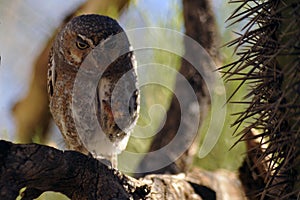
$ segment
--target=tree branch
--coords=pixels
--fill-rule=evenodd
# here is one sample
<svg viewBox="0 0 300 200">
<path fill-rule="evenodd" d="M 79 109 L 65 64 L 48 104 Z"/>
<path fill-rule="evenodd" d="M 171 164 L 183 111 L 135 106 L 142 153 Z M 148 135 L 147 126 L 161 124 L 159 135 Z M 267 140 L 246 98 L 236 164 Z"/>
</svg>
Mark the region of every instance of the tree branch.
<svg viewBox="0 0 300 200">
<path fill-rule="evenodd" d="M 74 151 L 67 151 L 63 152 L 53 148 L 36 144 L 14 144 L 4 141 L 0 141 L 0 163 L 1 169 L 0 174 L 0 199 L 16 199 L 19 193 L 20 189 L 26 187 L 26 191 L 22 194 L 23 200 L 36 198 L 45 191 L 53 191 L 60 192 L 72 199 L 128 199 L 130 196 L 136 198 L 144 198 L 149 189 L 145 186 L 140 186 L 138 181 L 133 182 L 127 177 L 116 170 L 112 169 L 101 162 L 90 157 Z"/>
<path fill-rule="evenodd" d="M 186 151 L 175 161 L 172 157 L 173 152 L 166 152 L 168 155 L 158 155 L 159 157 L 150 156 L 150 154 L 144 157 L 139 165 L 137 171 L 146 173 L 135 174 L 136 177 L 141 177 L 147 174 L 156 173 L 167 173 L 174 174 L 187 171 L 191 166 L 194 156 L 199 145 L 199 137 L 195 137 L 197 130 L 193 130 L 194 123 L 193 120 L 198 117 L 192 112 L 191 105 L 198 104 L 200 107 L 199 111 L 200 115 L 200 123 L 195 125 L 200 127 L 207 113 L 210 103 L 210 96 L 208 92 L 206 84 L 203 78 L 193 65 L 184 59 L 182 59 L 181 67 L 179 72 L 186 78 L 193 89 L 197 97 L 197 103 L 189 99 L 183 99 L 181 106 L 174 94 L 167 115 L 166 121 L 163 127 L 155 136 L 148 152 L 155 151 L 165 146 L 177 135 L 178 135 L 180 143 L 173 145 L 179 147 L 186 146 Z M 200 44 L 216 62 L 219 60 L 219 56 L 217 48 L 218 39 L 217 34 L 217 30 L 214 17 L 209 0 L 196 1 L 192 0 L 183 0 L 183 11 L 186 33 L 186 35 L 192 38 Z M 192 47 L 185 40 L 185 58 L 188 57 L 200 66 L 204 72 L 213 71 L 215 67 L 205 61 L 205 59 L 201 59 L 201 52 L 197 52 L 199 49 Z M 153 171 L 152 168 L 156 162 L 160 163 L 163 156 L 164 159 L 169 159 L 171 164 L 159 170 Z M 177 79 L 175 90 L 180 94 L 185 92 L 180 83 Z M 178 129 L 180 122 L 182 118 L 189 122 L 181 124 L 183 128 L 181 133 Z M 191 146 L 187 146 L 188 141 L 193 141 Z M 181 113 L 181 108 L 187 112 Z"/>
<path fill-rule="evenodd" d="M 243 199 L 244 195 L 242 192 L 239 181 L 233 173 L 224 171 L 220 172 L 209 172 L 199 169 L 195 169 L 191 172 L 186 174 L 170 175 L 162 175 L 152 174 L 138 180 L 125 175 L 115 169 L 109 167 L 100 161 L 75 151 L 61 151 L 51 147 L 35 144 L 15 144 L 0 139 L 0 199 L 15 200 L 22 188 L 26 187 L 26 189 L 21 195 L 23 200 L 27 200 L 36 198 L 46 191 L 53 191 L 62 193 L 73 200 L 86 199 L 90 200 L 103 199 L 143 199 L 166 200 L 171 199 L 178 200 L 225 199 L 228 195 L 236 199 Z"/>
</svg>

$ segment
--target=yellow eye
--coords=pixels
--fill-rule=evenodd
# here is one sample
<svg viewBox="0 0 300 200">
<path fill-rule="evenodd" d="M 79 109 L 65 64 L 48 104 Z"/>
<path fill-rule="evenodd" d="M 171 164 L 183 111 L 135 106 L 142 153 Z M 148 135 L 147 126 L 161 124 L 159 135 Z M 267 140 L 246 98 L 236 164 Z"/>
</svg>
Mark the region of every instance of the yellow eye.
<svg viewBox="0 0 300 200">
<path fill-rule="evenodd" d="M 77 40 L 76 45 L 79 49 L 83 50 L 89 47 L 90 46 L 86 43 L 82 41 L 78 41 Z"/>
</svg>

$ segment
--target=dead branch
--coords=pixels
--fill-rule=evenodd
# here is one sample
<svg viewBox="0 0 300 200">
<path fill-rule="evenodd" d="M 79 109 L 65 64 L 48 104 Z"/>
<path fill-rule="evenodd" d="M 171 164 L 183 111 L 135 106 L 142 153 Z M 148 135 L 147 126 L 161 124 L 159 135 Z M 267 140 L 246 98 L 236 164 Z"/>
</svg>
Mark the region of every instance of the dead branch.
<svg viewBox="0 0 300 200">
<path fill-rule="evenodd" d="M 112 169 L 101 162 L 90 157 L 74 151 L 61 151 L 50 147 L 34 144 L 29 144 L 25 145 L 19 144 L 14 144 L 4 141 L 0 141 L 0 163 L 1 169 L 0 174 L 0 199 L 16 199 L 19 193 L 20 189 L 26 187 L 25 191 L 22 195 L 23 200 L 36 198 L 46 191 L 53 191 L 60 192 L 72 199 L 127 199 L 132 196 L 135 199 L 144 198 L 147 194 L 149 190 L 146 186 L 139 185 L 139 180 L 132 181 L 127 177 L 116 170 Z"/>
<path fill-rule="evenodd" d="M 119 172 L 109 167 L 97 160 L 74 151 L 67 151 L 63 152 L 53 148 L 36 144 L 20 145 L 13 144 L 5 141 L 0 141 L 0 163 L 1 167 L 0 186 L 1 191 L 0 196 L 1 199 L 14 199 L 18 196 L 20 189 L 26 187 L 25 191 L 22 195 L 23 200 L 36 198 L 46 191 L 53 191 L 60 192 L 72 199 L 128 199 L 130 195 L 135 198 L 143 198 L 147 193 L 147 188 L 143 186 L 137 186 L 136 182 L 132 182 L 125 176 Z"/>
<path fill-rule="evenodd" d="M 74 151 L 61 151 L 51 147 L 35 144 L 15 144 L 0 139 L 0 199 L 13 200 L 18 196 L 21 189 L 26 187 L 26 189 L 21 195 L 23 200 L 27 200 L 36 198 L 46 191 L 53 191 L 63 193 L 72 200 L 87 199 L 91 200 L 106 199 L 143 199 L 166 200 L 170 199 L 179 200 L 188 200 L 215 199 L 222 200 L 229 196 L 235 199 L 244 199 L 244 195 L 242 191 L 240 182 L 232 172 L 223 171 L 209 172 L 199 169 L 195 169 L 191 172 L 187 174 L 169 175 L 162 175 L 152 174 L 138 180 L 125 175 L 117 170 L 107 166 L 102 162 L 91 157 Z"/>
</svg>

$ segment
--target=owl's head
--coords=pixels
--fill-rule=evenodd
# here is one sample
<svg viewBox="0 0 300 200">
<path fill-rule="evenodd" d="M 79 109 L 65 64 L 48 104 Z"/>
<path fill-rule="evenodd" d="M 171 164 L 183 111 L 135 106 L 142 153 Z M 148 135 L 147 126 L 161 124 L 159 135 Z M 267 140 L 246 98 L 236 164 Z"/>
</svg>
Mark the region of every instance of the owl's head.
<svg viewBox="0 0 300 200">
<path fill-rule="evenodd" d="M 114 48 L 115 42 L 111 39 L 113 35 L 124 32 L 120 25 L 119 25 L 117 21 L 109 17 L 94 14 L 82 15 L 74 18 L 66 24 L 66 26 L 61 30 L 56 39 L 54 44 L 59 52 L 56 52 L 61 60 L 78 69 L 86 57 L 96 46 L 100 45 L 107 48 L 107 47 Z"/>
</svg>

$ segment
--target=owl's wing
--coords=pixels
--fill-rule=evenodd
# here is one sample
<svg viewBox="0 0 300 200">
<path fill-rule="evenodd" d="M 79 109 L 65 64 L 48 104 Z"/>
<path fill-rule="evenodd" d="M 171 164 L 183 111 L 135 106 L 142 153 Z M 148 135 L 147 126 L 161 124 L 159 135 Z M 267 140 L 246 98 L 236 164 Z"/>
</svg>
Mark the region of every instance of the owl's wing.
<svg viewBox="0 0 300 200">
<path fill-rule="evenodd" d="M 110 102 L 111 100 L 111 94 L 113 87 L 112 82 L 113 81 L 108 78 L 104 77 L 101 77 L 98 84 L 96 94 L 96 107 L 98 120 L 104 130 L 106 130 L 112 128 L 113 128 L 114 124 L 115 124 L 112 111 L 111 108 Z"/>
<path fill-rule="evenodd" d="M 55 80 L 56 78 L 55 65 L 53 53 L 53 51 L 51 48 L 50 52 L 48 66 L 48 71 L 47 82 L 49 98 L 51 98 L 53 96 Z"/>
</svg>

